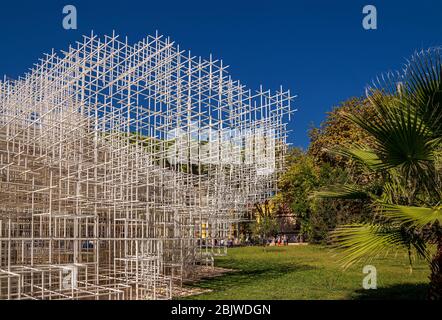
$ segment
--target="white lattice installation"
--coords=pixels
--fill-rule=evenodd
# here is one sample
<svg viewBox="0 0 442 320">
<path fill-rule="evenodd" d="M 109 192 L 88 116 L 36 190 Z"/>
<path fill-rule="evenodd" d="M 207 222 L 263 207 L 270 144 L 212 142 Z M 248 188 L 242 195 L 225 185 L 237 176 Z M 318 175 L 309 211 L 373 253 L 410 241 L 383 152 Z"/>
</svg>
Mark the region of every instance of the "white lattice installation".
<svg viewBox="0 0 442 320">
<path fill-rule="evenodd" d="M 289 91 L 251 91 L 238 81 L 232 80 L 222 62 L 211 58 L 206 60 L 182 50 L 167 38 L 157 35 L 131 45 L 114 35 L 101 38 L 92 35 L 60 54 L 49 54 L 29 73 L 20 79 L 0 81 L 0 299 L 159 299 L 172 297 L 184 281 L 202 265 L 212 265 L 214 255 L 225 253 L 226 239 L 231 236 L 232 224 L 239 220 L 252 204 L 266 199 L 276 191 L 276 179 L 282 167 L 286 148 L 286 121 L 291 112 L 291 96 Z"/>
</svg>

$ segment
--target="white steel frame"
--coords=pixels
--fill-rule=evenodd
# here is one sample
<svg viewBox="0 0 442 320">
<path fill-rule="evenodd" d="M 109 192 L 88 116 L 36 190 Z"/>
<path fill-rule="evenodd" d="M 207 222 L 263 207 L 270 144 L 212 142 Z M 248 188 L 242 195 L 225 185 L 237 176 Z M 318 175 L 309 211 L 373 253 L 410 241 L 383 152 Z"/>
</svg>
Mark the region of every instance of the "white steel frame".
<svg viewBox="0 0 442 320">
<path fill-rule="evenodd" d="M 292 112 L 290 91 L 250 90 L 230 77 L 222 61 L 195 57 L 158 33 L 132 45 L 114 35 L 101 38 L 92 34 L 65 52 L 48 54 L 24 78 L 0 81 L 0 299 L 167 299 L 178 294 L 182 281 L 191 278 L 201 265 L 211 266 L 215 255 L 225 253 L 226 240 L 231 236 L 232 227 L 254 203 L 265 200 L 276 192 L 276 179 L 282 167 L 286 150 L 287 120 Z"/>
</svg>

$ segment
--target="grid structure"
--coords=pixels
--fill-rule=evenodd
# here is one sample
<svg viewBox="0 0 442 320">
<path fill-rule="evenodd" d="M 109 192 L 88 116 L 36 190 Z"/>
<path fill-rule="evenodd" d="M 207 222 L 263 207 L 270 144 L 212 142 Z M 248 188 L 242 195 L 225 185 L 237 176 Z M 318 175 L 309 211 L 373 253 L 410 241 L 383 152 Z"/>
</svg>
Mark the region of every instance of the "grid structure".
<svg viewBox="0 0 442 320">
<path fill-rule="evenodd" d="M 232 227 L 254 203 L 261 201 L 276 193 L 276 179 L 282 167 L 286 149 L 287 121 L 292 112 L 290 91 L 252 91 L 230 77 L 221 60 L 196 58 L 162 35 L 149 36 L 134 45 L 120 40 L 117 35 L 98 37 L 92 34 L 65 52 L 47 54 L 24 78 L 0 81 L 0 299 L 167 299 L 179 293 L 183 280 L 190 279 L 200 266 L 212 266 L 215 254 L 225 254 L 226 241 L 232 234 Z"/>
</svg>

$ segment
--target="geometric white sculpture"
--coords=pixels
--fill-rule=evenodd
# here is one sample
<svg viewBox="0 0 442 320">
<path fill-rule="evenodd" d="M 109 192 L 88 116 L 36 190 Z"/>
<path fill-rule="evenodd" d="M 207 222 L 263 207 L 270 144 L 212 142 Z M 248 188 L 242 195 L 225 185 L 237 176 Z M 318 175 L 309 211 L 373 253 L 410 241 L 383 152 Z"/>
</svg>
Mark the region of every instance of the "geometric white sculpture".
<svg viewBox="0 0 442 320">
<path fill-rule="evenodd" d="M 147 37 L 133 46 L 114 35 L 101 38 L 92 35 L 60 55 L 51 52 L 22 79 L 0 81 L 0 299 L 153 299 L 170 298 L 181 284 L 199 265 L 212 263 L 214 254 L 222 253 L 233 222 L 238 221 L 253 203 L 266 199 L 276 191 L 276 176 L 282 167 L 286 146 L 286 118 L 291 112 L 291 96 L 289 91 L 252 91 L 230 77 L 221 61 L 194 57 L 163 36 Z"/>
</svg>

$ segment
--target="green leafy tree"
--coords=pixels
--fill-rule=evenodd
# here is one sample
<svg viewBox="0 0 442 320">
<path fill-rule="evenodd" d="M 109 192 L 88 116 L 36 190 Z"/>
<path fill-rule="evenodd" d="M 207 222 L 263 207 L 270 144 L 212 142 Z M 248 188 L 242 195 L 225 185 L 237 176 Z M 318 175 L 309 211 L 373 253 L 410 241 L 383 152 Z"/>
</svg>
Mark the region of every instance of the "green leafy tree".
<svg viewBox="0 0 442 320">
<path fill-rule="evenodd" d="M 334 107 L 332 111 L 328 112 L 325 121 L 317 128 L 313 128 L 309 130 L 310 144 L 307 153 L 312 157 L 315 163 L 319 165 L 324 163 L 328 163 L 333 167 L 347 167 L 352 164 L 350 159 L 346 158 L 339 154 L 329 152 L 338 146 L 348 146 L 354 143 L 367 142 L 370 138 L 368 134 L 361 128 L 346 117 L 346 113 L 360 116 L 365 119 L 373 117 L 374 113 L 374 108 L 366 99 L 358 97 L 353 97 L 343 102 L 338 106 Z"/>
<path fill-rule="evenodd" d="M 278 221 L 275 213 L 274 206 L 273 202 L 268 200 L 261 204 L 255 204 L 254 212 L 255 218 L 251 228 L 253 236 L 257 239 L 260 243 L 265 245 L 268 239 L 277 235 L 280 230 Z"/>
<path fill-rule="evenodd" d="M 309 241 L 316 242 L 321 242 L 326 239 L 328 233 L 336 227 L 338 223 L 360 221 L 362 213 L 364 212 L 364 201 L 354 202 L 343 200 L 326 201 L 319 199 L 315 199 L 310 196 L 312 192 L 328 185 L 339 182 L 343 183 L 348 180 L 348 175 L 345 169 L 338 167 L 334 167 L 328 163 L 317 163 L 311 155 L 305 153 L 298 149 L 292 148 L 287 157 L 287 169 L 280 178 L 279 183 L 279 187 L 280 191 L 274 200 L 279 211 L 284 211 L 289 210 L 293 216 L 300 234 Z"/>
<path fill-rule="evenodd" d="M 279 180 L 279 187 L 281 191 L 275 200 L 279 208 L 283 208 L 285 203 L 294 216 L 297 224 L 300 230 L 301 235 L 310 236 L 312 231 L 310 222 L 311 210 L 311 201 L 309 198 L 309 193 L 315 189 L 318 184 L 316 170 L 312 158 L 308 156 L 298 149 L 292 149 L 288 158 L 288 168 Z"/>
</svg>

